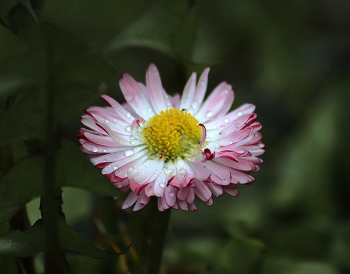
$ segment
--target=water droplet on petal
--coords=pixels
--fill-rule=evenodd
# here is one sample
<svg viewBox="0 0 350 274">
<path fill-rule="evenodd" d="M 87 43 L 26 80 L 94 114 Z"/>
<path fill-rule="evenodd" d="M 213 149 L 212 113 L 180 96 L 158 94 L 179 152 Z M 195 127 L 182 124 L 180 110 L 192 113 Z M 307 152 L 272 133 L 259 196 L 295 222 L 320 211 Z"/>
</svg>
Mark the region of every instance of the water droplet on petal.
<svg viewBox="0 0 350 274">
<path fill-rule="evenodd" d="M 212 126 L 212 129 L 216 129 L 216 126 Z"/>
<path fill-rule="evenodd" d="M 136 175 L 140 176 L 143 174 L 139 173 Z"/>
<path fill-rule="evenodd" d="M 239 117 L 243 115 L 243 112 L 238 112 L 237 115 Z"/>
<path fill-rule="evenodd" d="M 134 96 L 133 92 L 127 91 L 124 96 L 127 101 L 129 101 L 133 100 Z"/>
<path fill-rule="evenodd" d="M 159 186 L 162 188 L 166 187 L 165 186 L 165 184 L 161 183 Z"/>
<path fill-rule="evenodd" d="M 225 119 L 224 121 L 225 123 L 229 123 L 229 119 Z"/>
<path fill-rule="evenodd" d="M 150 166 L 147 164 L 145 164 L 145 167 L 148 168 Z"/>
<path fill-rule="evenodd" d="M 134 141 L 130 141 L 131 146 L 132 145 L 135 145 L 137 143 Z"/>
<path fill-rule="evenodd" d="M 130 172 L 134 170 L 134 167 L 129 167 L 128 172 Z"/>
<path fill-rule="evenodd" d="M 153 110 L 150 108 L 148 108 L 148 111 L 151 112 Z"/>
<path fill-rule="evenodd" d="M 131 127 L 129 126 L 128 125 L 125 129 L 126 132 L 131 132 Z"/>
<path fill-rule="evenodd" d="M 98 148 L 97 147 L 93 147 L 92 150 L 94 152 L 98 152 Z"/>
<path fill-rule="evenodd" d="M 118 159 L 115 157 L 112 159 L 115 161 Z"/>
<path fill-rule="evenodd" d="M 155 170 L 155 173 L 158 174 L 160 172 L 157 170 Z"/>
<path fill-rule="evenodd" d="M 205 84 L 205 82 L 203 81 L 200 83 L 203 87 Z"/>
<path fill-rule="evenodd" d="M 125 156 L 130 156 L 134 154 L 134 151 L 132 150 L 126 150 L 124 153 Z"/>
<path fill-rule="evenodd" d="M 206 118 L 209 118 L 213 116 L 213 113 L 210 111 L 209 110 L 206 114 Z"/>
<path fill-rule="evenodd" d="M 132 116 L 130 115 L 132 114 L 128 113 L 126 115 L 128 118 Z"/>
<path fill-rule="evenodd" d="M 230 143 L 231 144 L 233 144 L 232 140 Z"/>
<path fill-rule="evenodd" d="M 170 102 L 167 102 L 166 105 L 170 107 L 171 106 L 172 106 Z"/>
<path fill-rule="evenodd" d="M 103 149 L 103 152 L 106 153 L 108 151 L 105 149 Z"/>
<path fill-rule="evenodd" d="M 193 109 L 196 109 L 197 108 L 199 104 L 198 101 L 193 101 L 191 105 Z"/>
<path fill-rule="evenodd" d="M 160 74 L 157 72 L 155 72 L 154 75 L 158 76 Z"/>
<path fill-rule="evenodd" d="M 175 196 L 174 193 L 171 192 L 167 195 L 171 198 L 173 198 Z"/>
<path fill-rule="evenodd" d="M 106 124 L 109 123 L 109 120 L 105 119 L 104 121 Z"/>
</svg>

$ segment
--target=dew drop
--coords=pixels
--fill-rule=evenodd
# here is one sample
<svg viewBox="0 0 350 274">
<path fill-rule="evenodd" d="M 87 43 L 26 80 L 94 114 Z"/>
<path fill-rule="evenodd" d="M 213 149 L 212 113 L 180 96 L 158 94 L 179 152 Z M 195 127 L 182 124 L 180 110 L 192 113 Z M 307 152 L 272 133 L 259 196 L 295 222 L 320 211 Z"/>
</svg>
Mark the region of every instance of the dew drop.
<svg viewBox="0 0 350 274">
<path fill-rule="evenodd" d="M 127 174 L 125 174 L 124 176 L 126 179 L 127 175 Z"/>
<path fill-rule="evenodd" d="M 210 141 L 211 139 L 212 138 L 208 137 L 207 136 L 206 141 Z"/>
<path fill-rule="evenodd" d="M 166 187 L 165 186 L 165 184 L 161 183 L 159 186 L 162 188 Z"/>
<path fill-rule="evenodd" d="M 238 112 L 237 115 L 239 117 L 243 115 L 243 112 Z"/>
<path fill-rule="evenodd" d="M 138 172 L 138 176 L 141 176 L 143 174 L 139 173 Z"/>
<path fill-rule="evenodd" d="M 113 166 L 109 165 L 108 168 L 111 168 Z"/>
<path fill-rule="evenodd" d="M 131 146 L 132 145 L 135 145 L 136 143 L 136 142 L 132 140 L 133 141 L 130 141 Z"/>
<path fill-rule="evenodd" d="M 171 192 L 167 195 L 171 198 L 173 198 L 175 196 L 174 193 Z"/>
<path fill-rule="evenodd" d="M 193 101 L 191 105 L 193 109 L 196 109 L 197 108 L 199 104 L 198 101 Z"/>
<path fill-rule="evenodd" d="M 205 84 L 205 82 L 203 81 L 200 83 L 203 87 Z"/>
<path fill-rule="evenodd" d="M 206 114 L 206 118 L 209 118 L 213 116 L 213 113 L 210 111 L 209 110 Z"/>
<path fill-rule="evenodd" d="M 155 72 L 154 75 L 158 76 L 160 74 L 157 72 Z"/>
<path fill-rule="evenodd" d="M 134 170 L 134 167 L 129 167 L 128 172 L 130 172 Z"/>
<path fill-rule="evenodd" d="M 128 118 L 132 116 L 130 115 L 132 114 L 128 113 L 126 115 Z"/>
<path fill-rule="evenodd" d="M 97 147 L 93 147 L 92 150 L 94 152 L 98 152 L 98 148 Z"/>
<path fill-rule="evenodd" d="M 125 156 L 130 156 L 134 154 L 134 151 L 132 150 L 126 150 L 124 153 Z"/>
<path fill-rule="evenodd" d="M 115 157 L 112 159 L 115 161 L 118 159 Z"/>
<path fill-rule="evenodd" d="M 104 121 L 107 125 L 109 122 L 109 120 L 105 119 Z"/>
<path fill-rule="evenodd" d="M 224 121 L 225 123 L 229 123 L 229 119 L 225 119 Z"/>
<path fill-rule="evenodd" d="M 155 170 L 155 173 L 158 174 L 160 172 L 157 170 Z"/>
<path fill-rule="evenodd" d="M 153 110 L 150 108 L 148 108 L 148 111 L 151 112 Z"/>
<path fill-rule="evenodd" d="M 125 129 L 126 132 L 131 132 L 131 127 L 129 126 L 128 125 Z"/>
<path fill-rule="evenodd" d="M 108 151 L 104 149 L 103 148 L 103 152 L 106 153 Z"/>
<path fill-rule="evenodd" d="M 230 143 L 231 144 L 233 144 L 232 140 Z"/>
<path fill-rule="evenodd" d="M 216 126 L 212 126 L 212 129 L 216 129 Z"/>
<path fill-rule="evenodd" d="M 145 167 L 148 168 L 150 166 L 147 164 L 145 164 Z"/>
<path fill-rule="evenodd" d="M 113 169 L 116 170 L 118 169 L 118 166 L 113 166 Z"/>
<path fill-rule="evenodd" d="M 118 120 L 114 118 L 113 117 L 113 121 L 116 122 Z M 118 125 L 118 124 L 117 123 L 117 125 Z"/>
<path fill-rule="evenodd" d="M 167 102 L 166 105 L 170 107 L 171 106 L 172 106 L 170 102 Z"/>
<path fill-rule="evenodd" d="M 133 100 L 134 96 L 134 94 L 133 93 L 128 91 L 129 92 L 126 92 L 124 96 L 127 101 L 129 101 Z"/>
</svg>

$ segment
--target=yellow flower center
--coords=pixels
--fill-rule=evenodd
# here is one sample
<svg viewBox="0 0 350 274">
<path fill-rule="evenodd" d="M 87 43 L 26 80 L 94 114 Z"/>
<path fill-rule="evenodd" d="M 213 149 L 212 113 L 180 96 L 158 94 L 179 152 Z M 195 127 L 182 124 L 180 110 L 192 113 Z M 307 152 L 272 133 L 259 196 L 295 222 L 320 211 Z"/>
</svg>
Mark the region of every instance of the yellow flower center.
<svg viewBox="0 0 350 274">
<path fill-rule="evenodd" d="M 149 156 L 154 157 L 160 156 L 166 161 L 173 161 L 179 157 L 184 158 L 186 154 L 192 154 L 193 149 L 197 149 L 201 141 L 202 133 L 202 129 L 199 125 L 198 120 L 186 111 L 182 111 L 177 109 L 167 109 L 166 111 L 162 111 L 151 118 L 145 126 L 142 132 L 149 151 Z"/>
</svg>

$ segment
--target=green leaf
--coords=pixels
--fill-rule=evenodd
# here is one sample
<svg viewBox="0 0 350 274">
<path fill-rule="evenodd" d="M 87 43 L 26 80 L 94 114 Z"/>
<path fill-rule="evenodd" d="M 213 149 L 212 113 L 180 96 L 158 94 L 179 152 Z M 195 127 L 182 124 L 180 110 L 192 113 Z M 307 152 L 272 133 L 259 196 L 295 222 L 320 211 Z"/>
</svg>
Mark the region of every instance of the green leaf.
<svg viewBox="0 0 350 274">
<path fill-rule="evenodd" d="M 32 157 L 16 164 L 0 181 L 0 191 L 1 195 L 0 204 L 0 223 L 10 219 L 18 210 L 28 202 L 37 197 L 42 195 L 43 191 L 42 187 L 43 185 L 43 159 L 39 157 Z"/>
<path fill-rule="evenodd" d="M 110 183 L 98 170 L 88 159 L 84 153 L 80 151 L 78 147 L 67 141 L 63 141 L 61 150 L 59 152 L 57 163 L 57 167 L 56 171 L 57 175 L 57 180 L 61 186 L 71 186 L 85 189 L 92 192 L 102 195 L 111 196 L 118 196 L 122 193 Z"/>
<path fill-rule="evenodd" d="M 190 7 L 188 9 L 183 19 L 172 36 L 171 41 L 172 39 L 172 45 L 174 52 L 182 58 L 188 61 L 192 60 L 196 38 L 197 26 L 197 10 L 198 10 L 196 2 L 192 2 L 195 3 Z"/>
<path fill-rule="evenodd" d="M 18 231 L 13 231 L 9 232 L 1 237 L 0 238 L 0 255 L 7 255 L 19 257 L 26 257 L 39 252 L 44 249 L 44 233 L 41 219 L 35 223 L 33 227 L 22 232 Z"/>
<path fill-rule="evenodd" d="M 40 219 L 29 229 L 22 232 L 18 231 L 12 231 L 0 237 L 0 255 L 7 255 L 19 257 L 26 257 L 44 250 L 45 246 L 45 234 L 43 226 L 43 220 Z M 58 222 L 58 227 L 61 247 L 87 255 L 93 258 L 102 259 L 114 258 L 116 256 L 121 255 L 118 253 L 108 253 L 92 246 L 85 241 L 80 234 L 79 234 L 71 228 L 61 219 Z"/>
<path fill-rule="evenodd" d="M 79 234 L 67 225 L 64 221 L 60 220 L 58 226 L 59 229 L 61 246 L 66 249 L 72 250 L 89 256 L 93 258 L 100 259 L 104 259 L 113 258 L 118 255 L 120 255 L 123 253 L 108 253 L 92 246 L 85 241 L 80 234 Z"/>
<path fill-rule="evenodd" d="M 234 230 L 229 230 L 232 238 L 220 251 L 217 255 L 218 264 L 225 268 L 233 273 L 242 274 L 246 274 L 250 273 L 261 259 L 263 254 L 264 244 L 259 240 L 246 236 L 244 226 L 243 228 L 238 222 Z"/>
<path fill-rule="evenodd" d="M 7 76 L 3 76 L 1 77 L 0 78 L 0 99 L 5 98 L 17 91 L 20 88 L 24 86 L 25 82 L 22 78 L 16 77 Z"/>
<path fill-rule="evenodd" d="M 287 257 L 275 256 L 268 256 L 263 265 L 262 270 L 262 274 L 307 274 L 311 273 L 324 274 L 334 274 L 338 273 L 335 267 L 328 263 L 323 262 L 311 261 L 307 261 L 295 260 Z"/>
<path fill-rule="evenodd" d="M 110 44 L 108 48 L 109 51 L 113 51 L 130 46 L 141 46 L 153 48 L 171 56 L 175 56 L 172 50 L 172 43 L 171 36 L 182 21 L 187 8 L 188 2 L 187 0 L 172 1 L 165 1 L 161 0 L 152 8 L 138 20 L 133 24 L 127 28 L 114 39 Z"/>
<path fill-rule="evenodd" d="M 43 89 L 33 89 L 19 94 L 10 109 L 4 113 L 0 122 L 0 128 L 5 129 L 0 131 L 0 145 L 4 145 L 13 140 L 22 138 L 43 139 L 45 135 L 45 106 Z"/>
</svg>

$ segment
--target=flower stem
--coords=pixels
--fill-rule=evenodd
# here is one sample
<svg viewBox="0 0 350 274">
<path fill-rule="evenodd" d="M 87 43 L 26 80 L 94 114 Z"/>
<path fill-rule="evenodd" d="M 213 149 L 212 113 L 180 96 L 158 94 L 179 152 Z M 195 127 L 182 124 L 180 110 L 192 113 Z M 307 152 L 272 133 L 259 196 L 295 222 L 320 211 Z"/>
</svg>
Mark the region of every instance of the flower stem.
<svg viewBox="0 0 350 274">
<path fill-rule="evenodd" d="M 58 185 L 55 178 L 55 159 L 58 149 L 57 126 L 54 115 L 54 60 L 54 52 L 51 37 L 46 37 L 46 53 L 47 57 L 46 64 L 47 77 L 46 90 L 47 101 L 46 126 L 46 140 L 44 153 L 45 159 L 45 163 L 44 167 L 45 171 L 44 176 L 44 193 L 41 199 L 41 214 L 43 219 L 45 244 L 44 257 L 45 273 L 56 274 L 70 273 L 68 264 L 66 260 L 64 251 L 60 243 L 60 239 L 58 229 L 58 222 L 60 218 L 64 218 L 61 207 L 62 203 L 61 189 Z"/>
<path fill-rule="evenodd" d="M 161 266 L 163 253 L 164 245 L 169 223 L 171 210 L 169 209 L 163 212 L 160 212 L 157 206 L 155 213 L 155 217 L 154 230 L 152 236 L 152 243 L 150 255 L 150 261 L 149 265 L 148 274 L 158 274 Z"/>
</svg>

